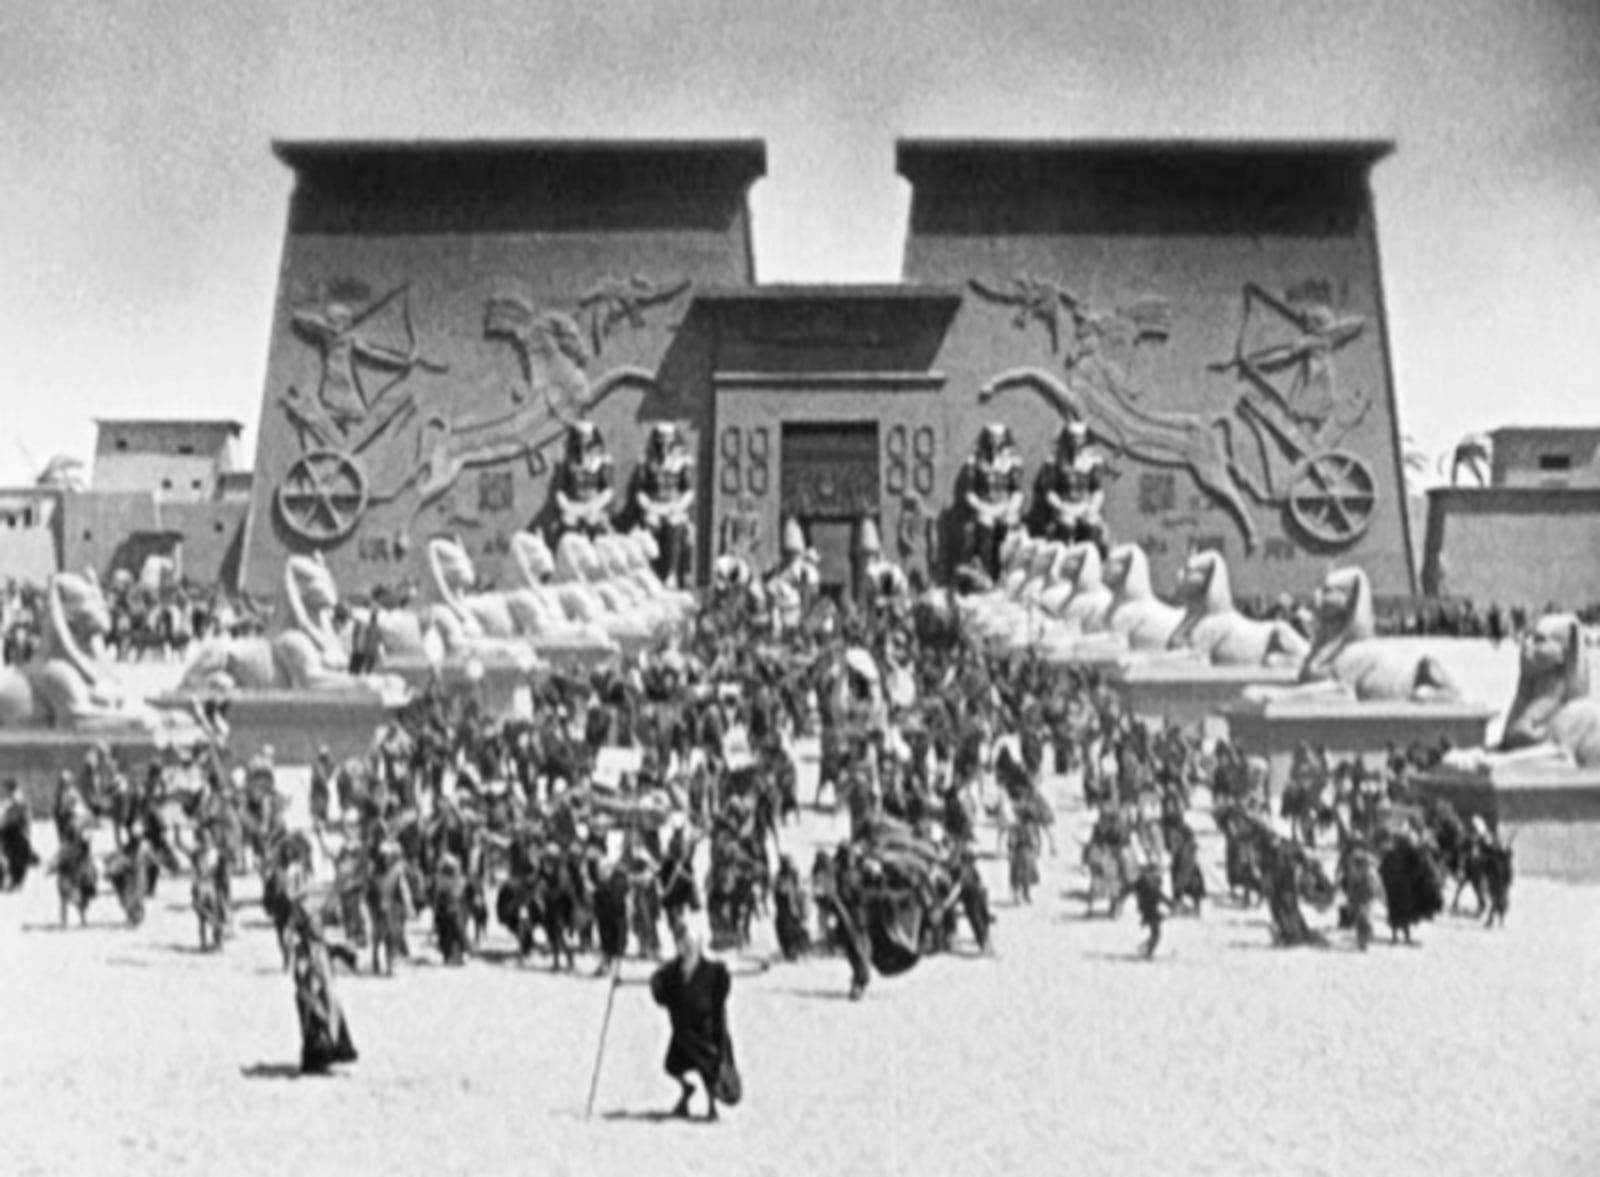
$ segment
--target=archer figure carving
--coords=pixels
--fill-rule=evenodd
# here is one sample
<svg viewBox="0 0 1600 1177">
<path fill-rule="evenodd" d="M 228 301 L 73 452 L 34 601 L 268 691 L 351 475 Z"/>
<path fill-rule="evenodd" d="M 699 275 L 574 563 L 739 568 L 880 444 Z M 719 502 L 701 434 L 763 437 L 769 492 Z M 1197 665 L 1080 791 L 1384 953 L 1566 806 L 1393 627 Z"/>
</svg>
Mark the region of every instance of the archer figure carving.
<svg viewBox="0 0 1600 1177">
<path fill-rule="evenodd" d="M 1369 406 L 1368 397 L 1341 391 L 1334 369 L 1333 356 L 1361 336 L 1365 328 L 1364 316 L 1340 313 L 1324 303 L 1308 300 L 1292 302 L 1277 297 L 1255 283 L 1244 286 L 1244 306 L 1232 359 L 1209 365 L 1210 371 L 1231 372 L 1250 382 L 1307 434 L 1312 448 L 1334 443 L 1363 419 Z M 1324 440 L 1324 432 L 1338 435 Z"/>
<path fill-rule="evenodd" d="M 360 424 L 373 404 L 417 367 L 437 374 L 446 371 L 448 366 L 424 358 L 418 353 L 409 300 L 409 284 L 402 284 L 358 311 L 351 304 L 369 297 L 366 285 L 339 279 L 329 285 L 328 300 L 321 311 L 297 310 L 291 316 L 291 329 L 300 338 L 320 350 L 322 360 L 317 401 L 335 426 L 343 433 Z M 401 300 L 408 342 L 404 351 L 375 342 L 358 332 L 394 301 Z M 370 395 L 364 388 L 360 374 L 365 367 L 393 375 Z"/>
</svg>

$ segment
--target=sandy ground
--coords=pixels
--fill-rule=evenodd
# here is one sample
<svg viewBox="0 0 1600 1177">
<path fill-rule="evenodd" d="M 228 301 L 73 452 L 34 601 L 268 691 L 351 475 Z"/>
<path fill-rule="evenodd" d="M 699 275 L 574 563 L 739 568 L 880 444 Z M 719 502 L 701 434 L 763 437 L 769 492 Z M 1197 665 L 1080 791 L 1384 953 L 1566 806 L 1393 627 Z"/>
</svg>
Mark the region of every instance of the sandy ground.
<svg viewBox="0 0 1600 1177">
<path fill-rule="evenodd" d="M 984 864 L 1000 920 L 994 957 L 938 957 L 848 1003 L 841 959 L 774 964 L 770 923 L 750 953 L 735 957 L 731 1019 L 748 1095 L 715 1126 L 662 1119 L 676 1088 L 661 1072 L 668 1028 L 644 987 L 651 965 L 630 960 L 617 993 L 593 1119 L 583 1112 L 608 990 L 605 982 L 517 964 L 505 932 L 492 930 L 482 957 L 457 970 L 440 967 L 423 922 L 411 929 L 419 960 L 390 980 L 340 975 L 338 986 L 362 1059 L 335 1078 L 298 1080 L 294 996 L 259 906 L 240 910 L 240 933 L 223 955 L 198 955 L 185 882 L 165 879 L 143 928 L 124 930 L 113 898 L 96 902 L 87 930 L 58 931 L 53 880 L 36 874 L 24 893 L 0 897 L 0 1121 L 10 1173 L 570 1173 L 574 1174 L 1359 1173 L 1590 1174 L 1600 1167 L 1600 891 L 1519 879 L 1507 928 L 1488 933 L 1463 916 L 1424 926 L 1413 949 L 1379 944 L 1363 956 L 1339 933 L 1328 950 L 1272 950 L 1264 912 L 1214 902 L 1202 917 L 1171 920 L 1155 962 L 1135 958 L 1141 934 L 1130 908 L 1119 920 L 1084 919 L 1077 845 L 1089 826 L 1070 780 L 1049 783 L 1062 819 L 1032 907 L 1010 907 L 1002 861 Z M 801 864 L 842 832 L 842 820 L 809 812 L 783 838 Z M 1220 843 L 1205 838 L 1208 878 L 1220 881 Z M 802 796 L 810 798 L 814 760 L 802 763 Z"/>
</svg>

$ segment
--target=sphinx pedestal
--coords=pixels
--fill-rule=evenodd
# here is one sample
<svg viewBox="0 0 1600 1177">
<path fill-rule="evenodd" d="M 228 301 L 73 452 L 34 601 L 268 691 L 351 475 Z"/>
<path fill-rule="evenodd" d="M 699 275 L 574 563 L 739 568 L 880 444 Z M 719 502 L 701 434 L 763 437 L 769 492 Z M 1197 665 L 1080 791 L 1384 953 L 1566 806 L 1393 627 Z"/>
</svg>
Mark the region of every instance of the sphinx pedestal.
<svg viewBox="0 0 1600 1177">
<path fill-rule="evenodd" d="M 1568 765 L 1533 762 L 1492 766 L 1486 773 L 1440 768 L 1413 778 L 1419 794 L 1449 803 L 1466 820 L 1477 814 L 1505 840 L 1514 836 L 1514 870 L 1519 874 L 1586 882 L 1600 881 L 1600 768 L 1579 768 Z"/>
<path fill-rule="evenodd" d="M 314 763 L 319 748 L 327 747 L 337 761 L 363 755 L 370 749 L 375 733 L 396 708 L 376 690 L 332 691 L 275 689 L 227 692 L 228 749 L 231 762 L 240 765 L 266 747 L 271 746 L 275 765 L 304 766 Z M 196 696 L 171 694 L 151 700 L 156 707 L 189 710 Z"/>
<path fill-rule="evenodd" d="M 1298 668 L 1250 666 L 1215 666 L 1202 661 L 1155 657 L 1142 658 L 1136 654 L 1123 656 L 1106 669 L 1106 682 L 1115 690 L 1130 713 L 1143 722 L 1154 725 L 1171 722 L 1208 740 L 1226 736 L 1230 730 L 1223 709 L 1242 701 L 1244 689 L 1254 686 L 1289 686 L 1297 680 Z"/>
<path fill-rule="evenodd" d="M 0 779 L 15 779 L 34 819 L 48 819 L 53 813 L 57 782 L 62 772 L 70 772 L 76 780 L 88 752 L 96 747 L 109 750 L 120 767 L 134 780 L 142 781 L 145 767 L 153 758 L 166 762 L 168 752 L 152 733 L 134 730 L 101 733 L 49 728 L 0 730 Z"/>
<path fill-rule="evenodd" d="M 1401 749 L 1416 741 L 1434 745 L 1445 738 L 1456 748 L 1484 747 L 1488 725 L 1495 712 L 1491 708 L 1471 703 L 1360 702 L 1337 699 L 1311 700 L 1278 699 L 1265 702 L 1241 700 L 1221 709 L 1231 737 L 1247 755 L 1265 757 L 1269 766 L 1269 784 L 1276 795 L 1287 782 L 1296 748 L 1303 743 L 1314 749 L 1325 748 L 1331 762 L 1360 758 L 1374 767 L 1381 767 L 1391 746 Z"/>
<path fill-rule="evenodd" d="M 464 663 L 447 663 L 440 667 L 423 657 L 384 658 L 381 672 L 395 675 L 416 695 L 432 686 L 452 695 L 476 695 L 486 715 L 498 719 L 532 717 L 532 684 L 540 669 L 525 669 L 506 662 L 485 663 L 480 677 L 473 677 Z"/>
</svg>

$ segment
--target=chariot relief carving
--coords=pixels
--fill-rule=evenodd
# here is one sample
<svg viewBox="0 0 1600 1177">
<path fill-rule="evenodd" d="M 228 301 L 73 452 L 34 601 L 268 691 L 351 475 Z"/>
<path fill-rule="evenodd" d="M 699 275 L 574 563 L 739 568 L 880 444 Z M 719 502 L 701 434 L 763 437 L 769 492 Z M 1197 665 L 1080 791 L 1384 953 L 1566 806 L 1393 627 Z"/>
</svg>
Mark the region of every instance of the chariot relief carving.
<svg viewBox="0 0 1600 1177">
<path fill-rule="evenodd" d="M 1299 288 L 1294 299 L 1278 297 L 1254 282 L 1244 287 L 1240 322 L 1231 357 L 1208 366 L 1208 372 L 1232 374 L 1243 387 L 1229 411 L 1187 412 L 1151 408 L 1138 372 L 1142 349 L 1168 341 L 1172 315 L 1164 298 L 1143 298 L 1107 311 L 1094 308 L 1064 285 L 1023 276 L 1006 282 L 972 280 L 971 287 L 987 300 L 1011 309 L 1014 328 L 1044 327 L 1063 375 L 1034 367 L 1013 369 L 990 379 L 978 393 L 983 404 L 1014 389 L 1038 393 L 1064 418 L 1082 420 L 1093 438 L 1120 454 L 1149 466 L 1186 469 L 1196 484 L 1237 526 L 1247 554 L 1259 550 L 1262 536 L 1251 504 L 1280 509 L 1290 530 L 1308 546 L 1330 552 L 1350 546 L 1364 534 L 1376 509 L 1376 483 L 1371 465 L 1339 443 L 1366 418 L 1371 398 L 1340 388 L 1333 355 L 1362 337 L 1366 320 L 1316 300 L 1321 288 Z"/>
<path fill-rule="evenodd" d="M 301 451 L 274 493 L 278 516 L 288 532 L 313 547 L 331 547 L 353 534 L 367 508 L 415 489 L 417 510 L 443 500 L 465 471 L 523 460 L 535 477 L 547 471 L 545 452 L 608 397 L 626 386 L 659 393 L 653 373 L 633 365 L 616 368 L 591 381 L 588 370 L 594 356 L 615 331 L 644 327 L 646 311 L 683 295 L 688 281 L 659 285 L 639 275 L 605 279 L 577 299 L 577 315 L 539 307 L 519 293 L 497 293 L 486 301 L 483 338 L 508 345 L 516 355 L 521 378 L 508 390 L 504 408 L 458 413 L 445 409 L 426 415 L 415 433 L 415 458 L 395 486 L 375 490 L 362 455 L 384 432 L 396 433 L 418 413 L 413 393 L 400 387 L 417 371 L 443 375 L 449 367 L 422 354 L 407 282 L 372 300 L 367 285 L 350 279 L 332 281 L 316 304 L 293 312 L 289 326 L 295 337 L 320 352 L 319 384 L 313 395 L 291 385 L 279 402 L 298 435 Z M 504 478 L 477 488 L 481 510 L 504 511 L 515 500 Z"/>
<path fill-rule="evenodd" d="M 298 436 L 301 451 L 275 492 L 277 515 L 287 530 L 313 547 L 330 546 L 351 534 L 374 496 L 361 455 L 381 434 L 407 420 L 416 409 L 413 395 L 399 387 L 417 370 L 442 375 L 449 366 L 422 356 L 407 282 L 370 302 L 366 284 L 346 278 L 330 282 L 320 306 L 295 310 L 290 319 L 294 336 L 320 351 L 321 367 L 317 392 L 309 396 L 292 384 L 279 402 Z M 377 386 L 369 391 L 365 381 L 379 373 Z M 401 343 L 383 336 L 403 332 Z M 384 321 L 396 313 L 399 325 Z"/>
</svg>

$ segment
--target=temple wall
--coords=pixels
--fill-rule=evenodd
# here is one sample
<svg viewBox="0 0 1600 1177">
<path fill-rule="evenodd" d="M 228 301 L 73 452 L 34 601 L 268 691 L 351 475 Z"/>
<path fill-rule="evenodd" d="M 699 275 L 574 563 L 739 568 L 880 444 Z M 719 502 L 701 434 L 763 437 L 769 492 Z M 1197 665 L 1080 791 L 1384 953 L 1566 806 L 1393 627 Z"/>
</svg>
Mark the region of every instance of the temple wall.
<svg viewBox="0 0 1600 1177">
<path fill-rule="evenodd" d="M 163 502 L 150 493 L 93 493 L 62 496 L 62 569 L 77 572 L 92 568 L 104 580 L 121 568 L 137 577 L 147 556 L 168 554 L 181 548 L 182 576 L 199 584 L 233 585 L 237 580 L 242 541 L 249 504 L 241 500 L 200 502 Z"/>
<path fill-rule="evenodd" d="M 765 165 L 760 145 L 289 145 L 278 152 L 297 173 L 269 350 L 243 583 L 270 593 L 285 554 L 320 549 L 346 592 L 423 578 L 422 551 L 430 535 L 458 535 L 490 584 L 501 578 L 512 532 L 551 523 L 550 488 L 566 420 L 585 415 L 598 425 L 613 457 L 620 499 L 652 421 L 682 421 L 697 458 L 699 578 L 722 546 L 741 541 L 761 568 L 776 561 L 783 518 L 799 514 L 824 537 L 834 576 L 862 516 L 876 519 L 888 552 L 941 577 L 960 557 L 953 505 L 959 471 L 986 422 L 1007 423 L 1022 449 L 1029 492 L 1069 412 L 1083 414 L 1116 475 L 1106 494 L 1111 535 L 1144 544 L 1161 592 L 1192 547 L 1222 549 L 1239 593 L 1308 592 L 1331 563 L 1361 563 L 1383 596 L 1414 591 L 1368 171 L 1385 145 L 981 144 L 901 143 L 899 167 L 914 188 L 902 286 L 754 287 L 745 193 Z"/>
<path fill-rule="evenodd" d="M 279 149 L 298 173 L 271 331 L 244 576 L 246 588 L 271 593 L 285 555 L 319 549 L 348 593 L 423 577 L 423 547 L 433 534 L 459 535 L 489 583 L 501 577 L 511 533 L 550 521 L 550 481 L 560 459 L 566 421 L 586 417 L 598 425 L 614 459 L 619 503 L 653 421 L 680 421 L 702 461 L 709 432 L 708 344 L 690 315 L 695 288 L 752 282 L 745 191 L 765 166 L 759 144 L 648 147 L 544 146 L 401 148 L 373 153 L 312 146 Z M 709 506 L 701 502 L 702 530 L 709 528 Z"/>
<path fill-rule="evenodd" d="M 1504 607 L 1522 606 L 1537 611 L 1550 604 L 1569 611 L 1600 604 L 1600 489 L 1438 488 L 1428 493 L 1429 513 L 1423 567 L 1423 590 L 1430 595 L 1472 598 L 1481 608 L 1495 602 Z"/>
<path fill-rule="evenodd" d="M 1186 553 L 1196 545 L 1222 549 L 1241 593 L 1305 592 L 1332 562 L 1362 564 L 1380 594 L 1413 591 L 1381 284 L 1366 171 L 1382 147 L 1225 150 L 1193 145 L 1144 148 L 913 143 L 901 145 L 900 168 L 914 186 L 905 278 L 964 288 L 963 304 L 934 362 L 946 376 L 949 459 L 960 460 L 987 421 L 1009 424 L 1026 460 L 1028 483 L 1050 453 L 1064 414 L 1023 383 L 982 404 L 978 390 L 1008 369 L 1037 369 L 1064 385 L 1118 474 L 1107 492 L 1107 521 L 1113 536 L 1145 545 L 1158 589 L 1167 592 Z"/>
</svg>

